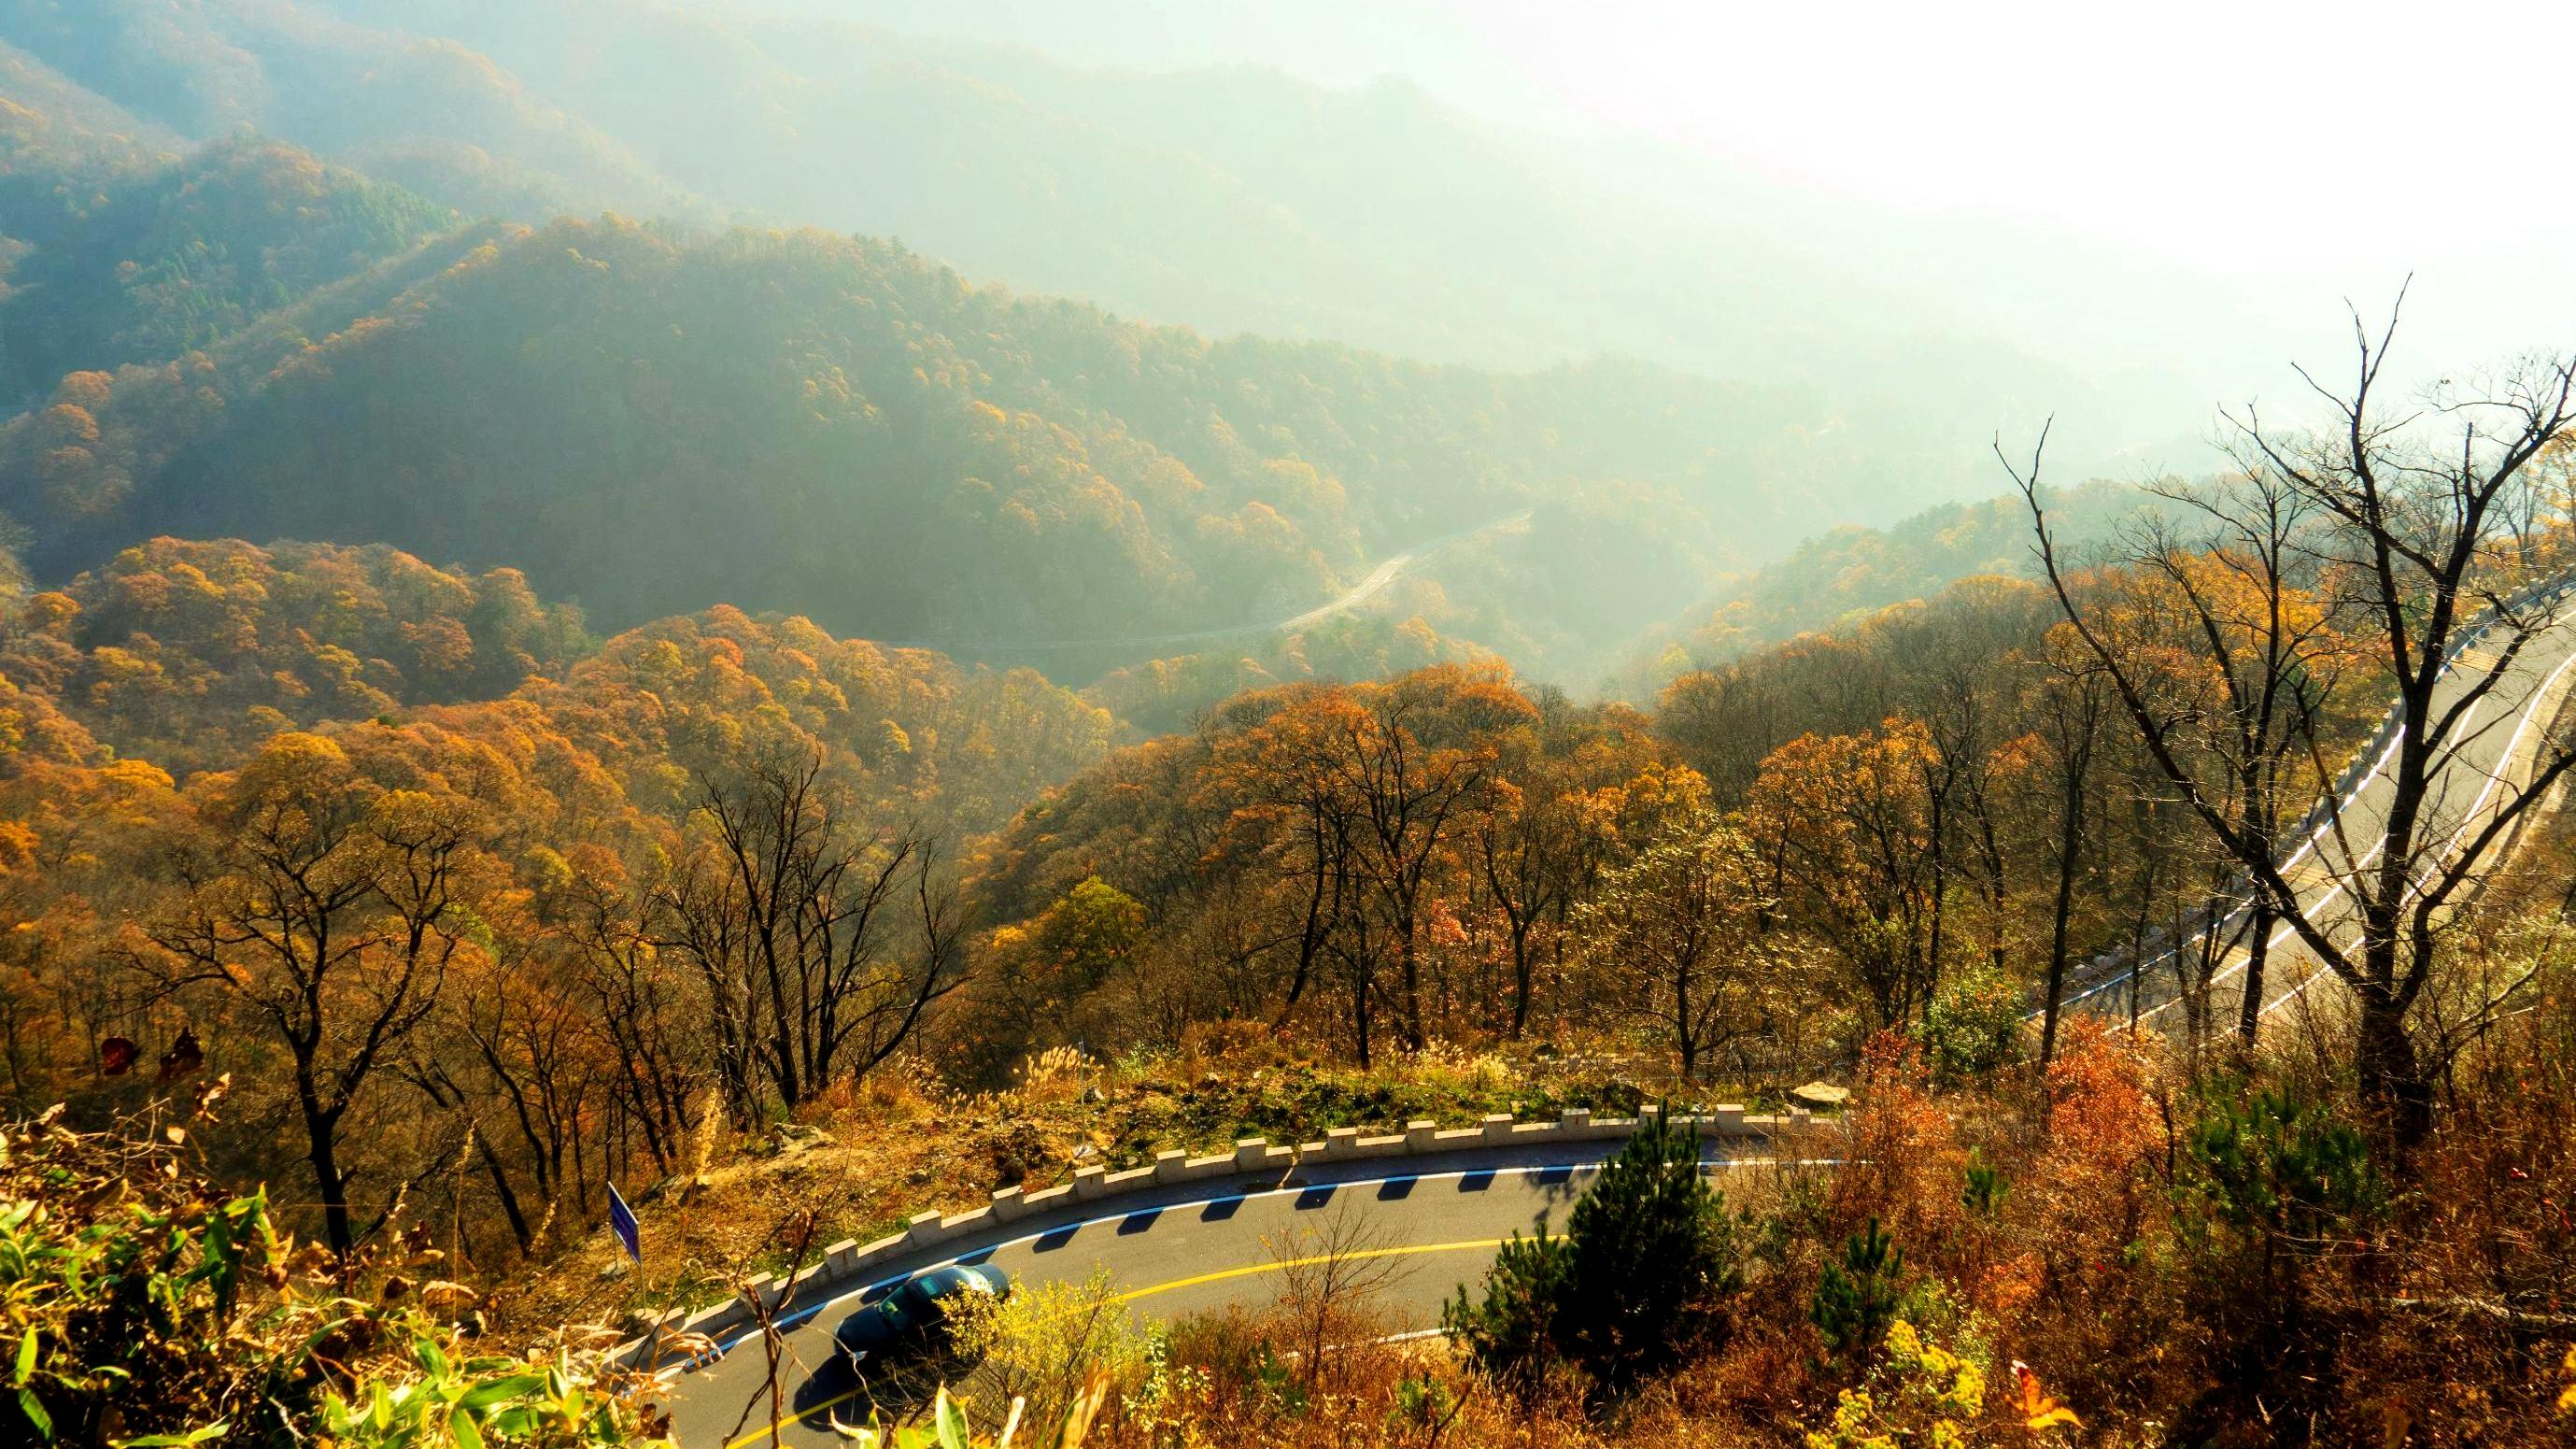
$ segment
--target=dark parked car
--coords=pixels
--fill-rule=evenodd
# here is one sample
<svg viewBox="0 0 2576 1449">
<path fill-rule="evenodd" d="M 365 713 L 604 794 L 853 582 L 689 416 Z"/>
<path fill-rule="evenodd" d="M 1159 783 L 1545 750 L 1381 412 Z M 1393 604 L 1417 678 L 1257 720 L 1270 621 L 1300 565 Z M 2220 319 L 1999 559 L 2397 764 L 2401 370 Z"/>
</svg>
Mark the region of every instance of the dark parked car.
<svg viewBox="0 0 2576 1449">
<path fill-rule="evenodd" d="M 954 1265 L 923 1272 L 845 1318 L 835 1331 L 835 1340 L 852 1363 L 875 1369 L 917 1360 L 947 1357 L 952 1352 L 951 1319 L 961 1302 L 972 1296 L 1006 1299 L 1011 1291 L 1011 1280 L 1002 1270 L 988 1266 Z"/>
</svg>

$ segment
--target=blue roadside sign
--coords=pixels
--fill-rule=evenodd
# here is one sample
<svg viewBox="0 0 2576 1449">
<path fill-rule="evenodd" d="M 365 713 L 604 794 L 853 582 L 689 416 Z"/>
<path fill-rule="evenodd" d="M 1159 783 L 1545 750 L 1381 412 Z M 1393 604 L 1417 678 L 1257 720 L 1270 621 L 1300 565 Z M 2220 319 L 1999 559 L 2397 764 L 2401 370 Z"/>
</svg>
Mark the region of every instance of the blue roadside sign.
<svg viewBox="0 0 2576 1449">
<path fill-rule="evenodd" d="M 640 1232 L 638 1223 L 632 1209 L 610 1183 L 610 1225 L 614 1234 L 637 1264 L 641 1267 Z"/>
</svg>

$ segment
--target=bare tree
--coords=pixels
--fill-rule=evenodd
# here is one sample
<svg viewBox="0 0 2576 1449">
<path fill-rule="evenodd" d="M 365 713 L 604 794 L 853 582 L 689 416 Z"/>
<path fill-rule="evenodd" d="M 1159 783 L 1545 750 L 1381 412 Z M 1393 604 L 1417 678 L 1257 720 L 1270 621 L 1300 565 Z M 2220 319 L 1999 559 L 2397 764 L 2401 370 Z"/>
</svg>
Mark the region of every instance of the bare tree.
<svg viewBox="0 0 2576 1449">
<path fill-rule="evenodd" d="M 2318 745 L 2322 712 L 2343 670 L 2335 601 L 2327 595 L 2322 531 L 2314 501 L 2241 445 L 2238 476 L 2214 488 L 2161 487 L 2158 491 L 2204 525 L 2187 532 L 2158 525 L 2134 557 L 2164 580 L 2189 611 L 2183 642 L 2198 652 L 2218 691 L 2199 728 L 2201 750 L 2223 777 L 2217 796 L 2250 839 L 2270 840 L 2274 854 L 2290 846 L 2285 837 L 2325 776 Z M 2269 952 L 2280 914 L 2267 892 L 2250 892 L 2238 1033 L 2245 1045 L 2254 1040 L 2264 995 Z M 2222 901 L 2212 901 L 2210 920 L 2223 916 Z"/>
<path fill-rule="evenodd" d="M 2480 769 L 2470 752 L 2498 728 L 2476 718 L 2553 616 L 2514 590 L 2521 545 L 2509 530 L 2523 515 L 2528 466 L 2576 423 L 2576 358 L 2533 359 L 2473 390 L 2443 384 L 2419 411 L 2385 414 L 2377 397 L 2396 319 L 2374 339 L 2355 314 L 2357 377 L 2346 393 L 2309 382 L 2337 421 L 2322 433 L 2270 431 L 2252 409 L 2228 417 L 2255 488 L 2316 516 L 2317 528 L 2294 545 L 2317 560 L 2394 696 L 2395 739 L 2384 766 L 2383 806 L 2357 821 L 2329 793 L 2318 864 L 2353 904 L 2332 914 L 2285 874 L 2274 820 L 2229 807 L 2192 769 L 2186 732 L 2192 725 L 2151 692 L 2139 662 L 2080 600 L 2052 540 L 2038 485 L 2045 429 L 2026 472 L 2011 470 L 2030 505 L 2042 560 L 2065 613 L 2108 677 L 2163 773 L 2271 910 L 2354 995 L 2357 1007 L 2356 1063 L 2365 1095 L 2395 1144 L 2409 1149 L 2430 1133 L 2432 1074 L 2408 1022 L 2438 963 L 2436 928 L 2527 810 L 2576 762 L 2563 740 L 2546 743 L 2527 779 L 2496 779 L 2482 818 L 2453 819 L 2437 808 L 2443 771 Z"/>
<path fill-rule="evenodd" d="M 679 1162 L 688 1128 L 688 1102 L 704 1084 L 705 1068 L 704 1017 L 692 1017 L 684 982 L 661 966 L 644 913 L 650 903 L 622 881 L 585 872 L 574 876 L 558 908 L 572 958 L 573 989 L 591 1006 L 584 1020 L 617 1065 L 610 1097 L 617 1126 L 638 1136 L 657 1177 L 669 1174 Z"/>
<path fill-rule="evenodd" d="M 2069 961 L 2076 886 L 2085 850 L 2090 790 L 2101 720 L 2105 710 L 2100 678 L 2089 670 L 2060 670 L 2041 692 L 2039 734 L 2057 785 L 2053 861 L 2056 878 L 2052 908 L 2039 1063 L 2043 1069 L 2053 1060 Z"/>
<path fill-rule="evenodd" d="M 1393 1280 L 1403 1260 L 1390 1249 L 1384 1233 L 1367 1213 L 1346 1201 L 1327 1210 L 1320 1218 L 1278 1238 L 1265 1238 L 1265 1245 L 1283 1277 L 1278 1312 L 1287 1324 L 1298 1356 L 1300 1379 L 1310 1388 L 1318 1379 L 1326 1352 L 1337 1343 L 1376 1332 L 1377 1301 Z"/>
<path fill-rule="evenodd" d="M 1293 911 L 1293 925 L 1277 933 L 1279 942 L 1293 946 L 1293 960 L 1280 1003 L 1278 1024 L 1283 1025 L 1322 971 L 1357 889 L 1354 840 L 1356 809 L 1341 789 L 1326 752 L 1310 732 L 1297 731 L 1262 740 L 1266 768 L 1248 772 L 1257 783 L 1252 798 L 1284 819 L 1288 826 L 1269 853 Z M 1365 1027 L 1359 1053 L 1366 1060 Z"/>
<path fill-rule="evenodd" d="M 438 1110 L 459 1115 L 467 1125 L 464 1150 L 482 1165 L 494 1198 L 523 1256 L 535 1250 L 538 1234 L 568 1191 L 586 1208 L 591 1180 L 582 1147 L 595 1093 L 606 1096 L 607 1066 L 594 1052 L 593 1031 L 577 990 L 567 990 L 545 948 L 554 943 L 518 922 L 519 929 L 496 932 L 489 963 L 451 979 L 434 1029 L 415 1032 L 397 1068 Z M 534 1223 L 522 1198 L 521 1172 L 539 1204 Z"/>
<path fill-rule="evenodd" d="M 763 1089 L 791 1108 L 844 1075 L 859 1076 L 902 1047 L 930 1004 L 962 983 L 962 934 L 957 905 L 930 838 L 912 829 L 873 821 L 827 773 L 822 753 L 760 754 L 731 769 L 699 774 L 699 810 L 712 838 L 659 887 L 656 916 L 666 924 L 662 944 L 695 965 L 714 1003 L 720 1068 L 738 1116 L 748 1118 Z"/>
</svg>

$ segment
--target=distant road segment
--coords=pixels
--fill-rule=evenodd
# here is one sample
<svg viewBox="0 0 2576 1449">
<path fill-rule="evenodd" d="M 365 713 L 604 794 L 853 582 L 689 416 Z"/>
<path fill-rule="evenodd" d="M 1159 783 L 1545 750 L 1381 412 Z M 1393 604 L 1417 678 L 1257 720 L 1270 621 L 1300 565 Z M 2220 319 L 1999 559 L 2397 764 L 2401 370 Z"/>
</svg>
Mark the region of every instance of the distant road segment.
<svg viewBox="0 0 2576 1449">
<path fill-rule="evenodd" d="M 2457 750 L 2433 781 L 2426 819 L 2458 849 L 2534 774 L 2576 677 L 2576 601 L 2562 600 L 2551 620 L 2531 637 L 2493 688 L 2473 705 L 2456 730 Z M 2344 882 L 2376 861 L 2394 786 L 2390 772 L 2399 741 L 2395 729 L 2384 727 L 2363 773 L 2347 787 L 2338 810 L 2316 822 L 2284 863 L 2283 874 L 2300 887 L 2307 910 L 2338 942 L 2349 938 L 2359 919 Z M 2069 1008 L 2126 1020 L 2134 1006 L 2139 1020 L 2166 1028 L 2183 1003 L 2172 945 L 2153 950 L 2141 962 L 2094 973 L 2066 998 Z M 2289 925 L 2277 923 L 2269 942 L 2260 1014 L 2268 1016 L 2306 997 L 2317 982 L 2333 976 Z M 2213 928 L 2230 944 L 2228 959 L 2212 979 L 2211 1020 L 2231 1023 L 2239 1018 L 2247 959 L 2242 943 L 2251 915 L 2240 905 Z M 2436 691 L 2435 714 L 2447 710 L 2494 661 L 2481 638 L 2473 638 L 2458 651 Z"/>
</svg>

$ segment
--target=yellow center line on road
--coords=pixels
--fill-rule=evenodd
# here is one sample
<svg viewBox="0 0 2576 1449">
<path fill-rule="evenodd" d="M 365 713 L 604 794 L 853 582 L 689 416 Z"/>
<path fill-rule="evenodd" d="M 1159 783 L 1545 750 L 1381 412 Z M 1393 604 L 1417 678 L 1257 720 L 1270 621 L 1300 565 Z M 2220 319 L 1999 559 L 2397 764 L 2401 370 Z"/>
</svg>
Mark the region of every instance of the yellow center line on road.
<svg viewBox="0 0 2576 1449">
<path fill-rule="evenodd" d="M 1215 1271 L 1179 1279 L 1115 1295 L 1111 1302 L 1122 1303 L 1195 1286 L 1335 1261 L 1356 1261 L 1442 1252 L 1498 1248 L 1508 1239 L 1479 1239 L 1440 1243 L 1396 1246 L 1294 1258 Z"/>
<path fill-rule="evenodd" d="M 1114 1295 L 1110 1302 L 1121 1304 L 1185 1288 L 1334 1261 L 1352 1261 L 1501 1247 L 1508 1239 L 1496 1238 L 1398 1246 L 1295 1258 L 1238 1267 L 1185 1277 Z M 809 1408 L 791 1418 L 781 1418 L 781 1424 L 791 1424 L 815 1418 L 862 1395 L 863 1389 L 853 1389 Z M 726 1444 L 723 1449 L 748 1449 L 771 1438 L 773 1427 L 766 1425 Z"/>
</svg>

